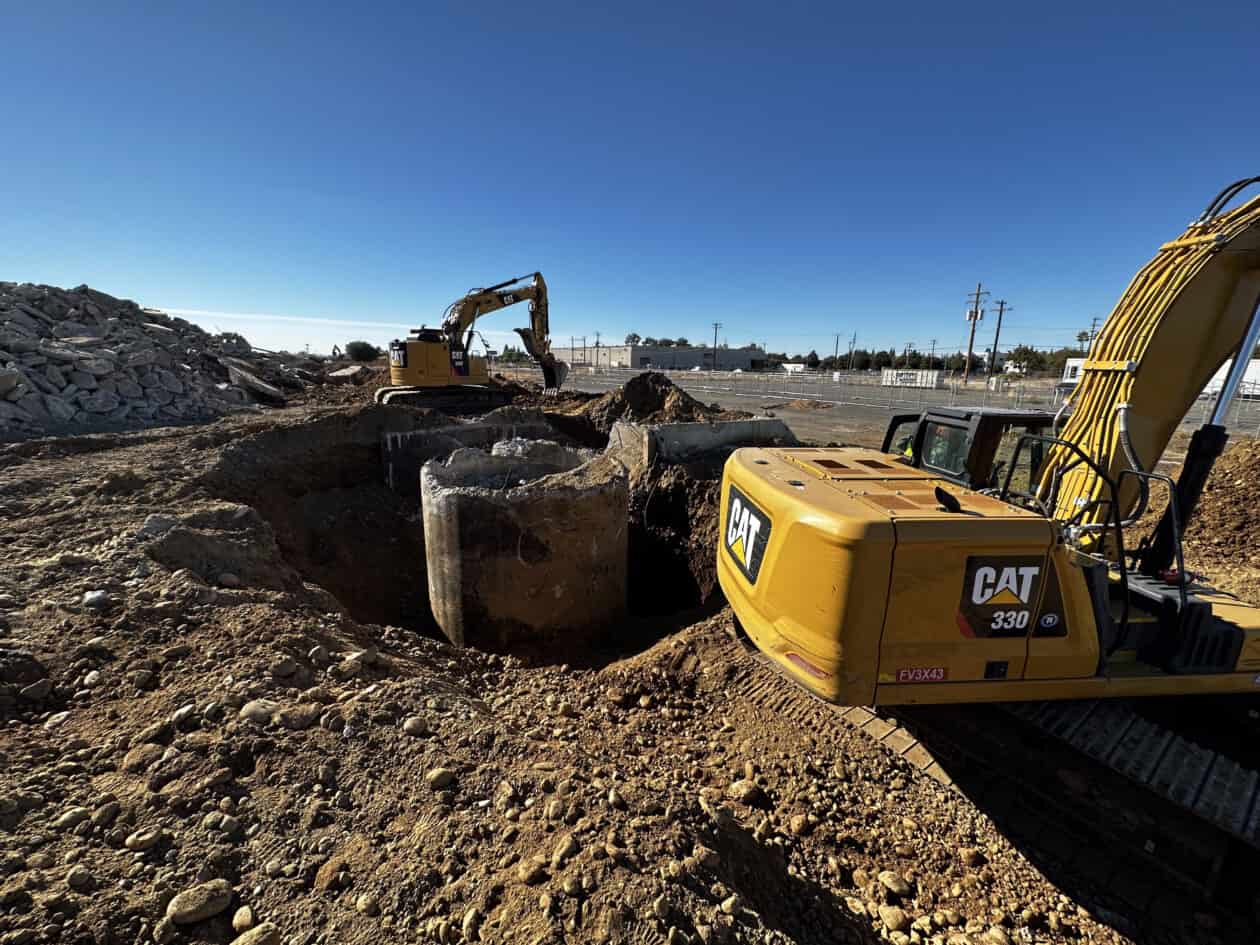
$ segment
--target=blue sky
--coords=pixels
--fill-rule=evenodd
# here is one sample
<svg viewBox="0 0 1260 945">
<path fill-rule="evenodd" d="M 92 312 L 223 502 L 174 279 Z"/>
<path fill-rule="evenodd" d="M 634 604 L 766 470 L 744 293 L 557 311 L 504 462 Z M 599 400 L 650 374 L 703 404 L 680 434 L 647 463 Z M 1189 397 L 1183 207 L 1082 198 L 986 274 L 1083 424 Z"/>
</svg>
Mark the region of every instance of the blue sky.
<svg viewBox="0 0 1260 945">
<path fill-rule="evenodd" d="M 540 269 L 551 285 L 553 335 L 663 335 L 710 339 L 715 319 L 729 343 L 768 342 L 772 349 L 829 351 L 834 333 L 857 333 L 860 346 L 965 343 L 964 297 L 978 279 L 1016 307 L 1002 328 L 1004 343 L 1059 344 L 1108 311 L 1134 272 L 1228 181 L 1260 173 L 1252 3 L 1168 3 L 630 4 L 104 4 L 0 3 L 3 147 L 0 151 L 0 279 L 92 286 L 154 306 L 219 313 L 196 320 L 243 332 L 261 345 L 322 348 L 358 335 L 384 342 L 408 325 L 437 321 L 445 305 L 468 288 Z M 526 316 L 510 309 L 485 320 L 494 341 Z"/>
</svg>

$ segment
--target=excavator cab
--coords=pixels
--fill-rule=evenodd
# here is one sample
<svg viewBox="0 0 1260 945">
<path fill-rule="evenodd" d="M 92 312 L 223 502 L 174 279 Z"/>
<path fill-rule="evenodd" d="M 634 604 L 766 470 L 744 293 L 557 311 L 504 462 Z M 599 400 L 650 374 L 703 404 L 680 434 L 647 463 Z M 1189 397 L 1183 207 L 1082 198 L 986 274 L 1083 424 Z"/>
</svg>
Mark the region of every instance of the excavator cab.
<svg viewBox="0 0 1260 945">
<path fill-rule="evenodd" d="M 1012 488 L 1020 492 L 1030 492 L 1044 456 L 1044 447 L 1040 441 L 1031 441 L 1021 450 L 1017 449 L 1022 438 L 1047 432 L 1053 426 L 1054 416 L 1044 411 L 1014 409 L 939 407 L 921 413 L 896 415 L 890 420 L 881 448 L 882 453 L 897 455 L 902 462 L 970 489 L 989 490 L 1003 487 L 1011 463 L 1019 463 L 1011 478 Z"/>
</svg>

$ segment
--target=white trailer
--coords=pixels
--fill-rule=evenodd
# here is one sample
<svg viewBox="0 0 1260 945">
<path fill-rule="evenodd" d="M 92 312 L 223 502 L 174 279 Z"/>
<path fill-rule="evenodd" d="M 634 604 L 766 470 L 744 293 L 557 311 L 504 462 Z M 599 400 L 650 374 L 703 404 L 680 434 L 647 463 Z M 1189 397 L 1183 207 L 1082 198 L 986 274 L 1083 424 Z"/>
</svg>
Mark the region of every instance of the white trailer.
<svg viewBox="0 0 1260 945">
<path fill-rule="evenodd" d="M 939 370 L 919 369 L 900 369 L 886 368 L 882 371 L 881 386 L 938 389 L 945 389 L 944 372 Z"/>
</svg>

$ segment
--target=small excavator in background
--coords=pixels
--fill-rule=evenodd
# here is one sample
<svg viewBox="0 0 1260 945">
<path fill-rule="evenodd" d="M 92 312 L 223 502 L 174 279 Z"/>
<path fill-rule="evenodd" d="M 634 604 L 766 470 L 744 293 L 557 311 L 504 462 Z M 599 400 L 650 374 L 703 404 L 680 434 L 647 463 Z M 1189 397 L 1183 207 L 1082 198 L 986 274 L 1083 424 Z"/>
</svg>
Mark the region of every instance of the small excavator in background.
<svg viewBox="0 0 1260 945">
<path fill-rule="evenodd" d="M 529 302 L 530 327 L 513 329 L 521 336 L 525 350 L 543 370 L 545 395 L 554 395 L 562 385 L 570 368 L 550 352 L 548 293 L 543 274 L 537 272 L 484 288 L 473 289 L 446 308 L 440 328 L 419 327 L 406 338 L 390 342 L 390 384 L 375 392 L 376 403 L 434 407 L 452 412 L 473 409 L 490 409 L 508 403 L 509 395 L 490 386 L 486 359 L 471 354 L 475 322 L 482 316 L 523 301 Z"/>
</svg>

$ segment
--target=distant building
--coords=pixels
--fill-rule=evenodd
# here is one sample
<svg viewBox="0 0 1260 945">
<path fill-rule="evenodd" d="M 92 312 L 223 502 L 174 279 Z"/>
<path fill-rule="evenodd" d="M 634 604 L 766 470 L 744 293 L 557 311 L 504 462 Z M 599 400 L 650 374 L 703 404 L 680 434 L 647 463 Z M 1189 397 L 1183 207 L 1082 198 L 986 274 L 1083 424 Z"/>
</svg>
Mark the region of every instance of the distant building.
<svg viewBox="0 0 1260 945">
<path fill-rule="evenodd" d="M 574 366 L 587 365 L 605 368 L 619 368 L 677 370 L 687 370 L 697 367 L 707 370 L 762 370 L 766 367 L 765 354 L 761 349 L 753 347 L 735 348 L 718 347 L 715 368 L 713 348 L 698 346 L 676 347 L 661 347 L 641 345 L 606 345 L 597 348 L 593 345 L 568 347 L 553 345 L 552 352 L 555 357 Z"/>
</svg>

